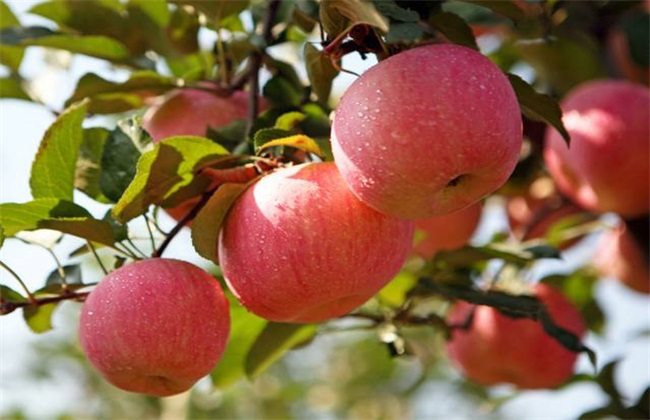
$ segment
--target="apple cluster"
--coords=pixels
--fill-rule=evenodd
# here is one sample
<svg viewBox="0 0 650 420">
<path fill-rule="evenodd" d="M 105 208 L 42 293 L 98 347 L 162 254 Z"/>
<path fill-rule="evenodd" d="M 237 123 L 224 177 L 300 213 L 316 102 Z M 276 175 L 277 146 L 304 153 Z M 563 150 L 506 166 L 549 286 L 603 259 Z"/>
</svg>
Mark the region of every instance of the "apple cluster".
<svg viewBox="0 0 650 420">
<path fill-rule="evenodd" d="M 457 248 L 468 242 L 481 217 L 481 200 L 501 187 L 511 175 L 519 159 L 522 142 L 522 117 L 516 95 L 502 71 L 483 55 L 464 46 L 441 44 L 415 48 L 385 59 L 362 75 L 345 93 L 333 117 L 331 139 L 334 162 L 314 162 L 284 166 L 260 178 L 243 192 L 228 212 L 218 238 L 218 260 L 227 286 L 240 303 L 255 314 L 275 322 L 314 323 L 342 316 L 363 305 L 396 275 L 410 254 L 430 258 L 440 250 Z M 230 329 L 228 303 L 217 281 L 203 270 L 186 262 L 159 258 L 131 263 L 113 272 L 94 289 L 84 305 L 80 327 L 81 344 L 89 360 L 112 384 L 127 390 L 163 396 L 185 391 L 214 368 L 226 345 Z M 586 87 L 565 101 L 565 123 L 573 136 L 570 150 L 555 132 L 549 130 L 546 154 L 549 170 L 563 192 L 583 208 L 637 215 L 648 211 L 648 186 L 640 174 L 648 174 L 648 95 L 634 87 L 605 81 L 601 87 Z M 449 356 L 468 377 L 484 384 L 509 382 L 524 388 L 555 387 L 571 375 L 576 355 L 558 344 L 534 321 L 510 320 L 489 307 L 479 307 L 468 330 L 456 330 L 448 344 Z M 226 98 L 201 90 L 184 89 L 151 108 L 144 118 L 144 126 L 156 142 L 173 135 L 205 135 L 208 126 L 219 127 L 246 116 L 248 103 L 242 92 Z M 533 290 L 559 324 L 580 337 L 585 328 L 576 309 L 557 291 L 541 285 Z M 461 302 L 450 313 L 450 323 L 467 316 L 470 306 Z M 167 211 L 179 221 L 195 203 L 189 202 Z M 413 246 L 416 228 L 425 235 Z M 603 103 L 592 114 L 582 110 Z M 506 365 L 487 366 L 488 358 Z M 620 171 L 602 170 L 608 165 L 615 165 Z M 613 115 L 625 116 L 624 123 L 616 120 Z M 490 357 L 506 352 L 513 357 Z"/>
</svg>

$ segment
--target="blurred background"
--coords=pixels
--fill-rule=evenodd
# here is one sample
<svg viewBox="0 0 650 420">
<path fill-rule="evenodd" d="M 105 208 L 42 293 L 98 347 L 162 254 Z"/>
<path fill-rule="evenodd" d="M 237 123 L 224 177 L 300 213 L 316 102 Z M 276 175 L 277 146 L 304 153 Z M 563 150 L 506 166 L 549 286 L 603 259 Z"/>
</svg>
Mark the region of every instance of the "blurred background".
<svg viewBox="0 0 650 420">
<path fill-rule="evenodd" d="M 167 399 L 150 398 L 123 392 L 107 384 L 86 363 L 80 349 L 76 333 L 80 304 L 67 302 L 57 309 L 53 319 L 54 329 L 43 334 L 36 334 L 30 330 L 18 312 L 0 318 L 0 415 L 3 419 L 108 418 L 304 418 L 323 419 L 346 418 L 574 418 L 591 409 L 606 405 L 608 395 L 594 382 L 576 382 L 558 390 L 520 392 L 508 386 L 482 388 L 467 382 L 446 362 L 441 334 L 426 328 L 413 328 L 407 332 L 420 345 L 417 358 L 393 357 L 374 331 L 345 330 L 345 325 L 332 325 L 306 346 L 291 351 L 265 373 L 251 381 L 244 379 L 223 390 L 214 390 L 209 378 L 201 381 L 191 392 Z M 648 297 L 631 291 L 615 281 L 599 281 L 596 287 L 596 298 L 607 319 L 603 334 L 590 334 L 584 342 L 597 352 L 599 368 L 619 359 L 611 378 L 625 401 L 635 402 L 650 383 L 650 305 Z M 30 166 L 44 132 L 54 120 L 54 115 L 43 106 L 21 101 L 2 99 L 0 103 L 0 202 L 23 202 L 31 199 L 28 185 Z M 35 81 L 32 87 L 43 102 L 53 109 L 62 109 L 64 98 L 69 97 L 79 77 L 90 70 L 111 80 L 124 80 L 126 75 L 102 61 L 39 48 L 29 48 L 20 71 Z M 56 266 L 50 251 L 18 240 L 9 240 L 0 251 L 0 258 L 17 272 L 31 289 L 39 287 Z M 563 254 L 563 260 L 543 263 L 531 272 L 532 281 L 548 273 L 565 272 L 589 260 L 598 234 L 593 234 Z M 473 240 L 477 244 L 487 241 L 493 234 L 508 230 L 502 201 L 494 200 L 487 203 L 481 224 Z M 189 232 L 181 232 L 165 255 L 195 262 L 208 270 L 212 266 L 187 247 Z M 23 24 L 52 25 L 47 21 L 26 13 L 36 0 L 11 0 L 6 2 Z M 345 57 L 343 67 L 361 73 L 377 61 L 350 55 Z M 66 236 L 57 247 L 55 256 L 64 262 L 81 242 Z M 301 51 L 290 47 L 276 48 L 270 51 L 290 63 L 300 60 Z M 334 97 L 338 97 L 356 77 L 343 73 L 335 80 Z M 86 282 L 99 281 L 103 274 L 87 263 L 82 274 Z M 79 193 L 74 199 L 99 214 L 107 210 Z M 578 371 L 591 374 L 593 370 L 585 355 L 579 358 Z M 535 70 L 523 64 L 515 68 L 523 78 L 532 79 Z M 498 40 L 489 35 L 478 39 L 485 50 L 491 49 Z M 98 116 L 91 122 L 96 125 L 114 126 L 116 120 Z M 0 270 L 0 284 L 13 285 L 14 279 Z M 208 46 L 213 40 L 207 31 L 200 40 Z M 165 220 L 170 228 L 174 221 Z"/>
</svg>

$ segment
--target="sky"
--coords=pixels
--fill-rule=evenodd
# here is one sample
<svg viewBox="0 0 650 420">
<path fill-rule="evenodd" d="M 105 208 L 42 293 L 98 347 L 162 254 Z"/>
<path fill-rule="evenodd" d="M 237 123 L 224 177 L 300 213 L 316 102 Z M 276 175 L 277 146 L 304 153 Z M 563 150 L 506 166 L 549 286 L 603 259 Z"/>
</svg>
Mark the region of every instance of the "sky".
<svg viewBox="0 0 650 420">
<path fill-rule="evenodd" d="M 42 335 L 30 332 L 18 311 L 7 316 L 0 317 L 0 416 L 13 408 L 22 407 L 32 417 L 49 418 L 78 402 L 81 391 L 70 374 L 61 369 L 53 368 L 53 379 L 41 383 L 30 380 L 30 361 L 34 356 L 32 348 L 40 343 L 55 339 L 74 340 L 75 326 L 68 323 L 69 313 L 54 317 L 55 330 Z M 629 291 L 614 281 L 605 281 L 598 286 L 597 296 L 610 322 L 604 338 L 589 336 L 586 344 L 598 350 L 600 366 L 616 358 L 624 358 L 616 377 L 623 394 L 635 399 L 650 382 L 650 307 L 648 298 Z M 37 105 L 13 100 L 0 100 L 0 202 L 29 202 L 29 170 L 43 134 L 53 120 L 52 114 Z M 512 418 L 522 418 L 534 415 L 539 417 L 558 418 L 574 417 L 583 411 L 605 401 L 604 396 L 592 385 L 584 384 L 558 392 L 545 391 L 527 392 L 504 406 L 503 415 Z M 22 69 L 25 74 L 36 78 L 47 102 L 59 107 L 64 98 L 68 97 L 80 75 L 90 70 L 114 77 L 121 76 L 96 60 L 88 59 L 75 59 L 70 73 L 43 71 L 41 52 L 30 48 Z M 40 287 L 55 265 L 45 250 L 9 239 L 0 251 L 0 258 L 22 277 L 31 289 Z M 588 244 L 566 257 L 567 262 L 547 263 L 538 273 L 566 270 L 586 255 Z M 184 232 L 173 243 L 168 255 L 194 260 L 198 257 L 180 245 L 188 242 L 188 233 Z M 416 412 L 425 417 L 431 412 L 431 399 L 424 389 L 416 402 Z M 73 238 L 66 238 L 57 249 L 57 255 L 62 259 L 79 244 Z M 37 2 L 29 0 L 14 0 L 6 2 L 18 15 Z M 345 75 L 337 79 L 336 86 L 340 91 L 353 80 L 353 76 Z M 17 288 L 15 280 L 0 270 L 0 283 Z M 499 211 L 495 210 L 484 224 L 491 226 L 500 223 Z M 347 63 L 360 72 L 374 63 L 358 61 Z M 591 367 L 582 355 L 577 369 L 586 373 Z M 100 280 L 98 272 L 84 272 L 85 281 Z M 428 384 L 432 392 L 445 392 L 444 385 Z M 81 193 L 75 197 L 85 205 L 91 203 Z M 95 205 L 95 211 L 101 214 L 103 207 Z M 39 23 L 37 18 L 25 22 Z M 73 318 L 75 310 L 70 308 Z M 207 262 L 198 260 L 201 265 Z"/>
</svg>

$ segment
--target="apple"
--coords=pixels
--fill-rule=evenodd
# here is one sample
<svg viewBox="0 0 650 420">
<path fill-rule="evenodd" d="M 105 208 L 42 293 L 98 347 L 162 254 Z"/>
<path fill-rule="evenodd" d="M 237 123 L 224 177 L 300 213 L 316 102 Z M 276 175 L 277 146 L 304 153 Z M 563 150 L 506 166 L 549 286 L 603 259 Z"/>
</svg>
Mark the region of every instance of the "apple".
<svg viewBox="0 0 650 420">
<path fill-rule="evenodd" d="M 333 162 L 303 164 L 278 170 L 262 178 L 243 193 L 229 211 L 221 231 L 218 244 L 218 255 L 223 275 L 232 292 L 249 311 L 272 321 L 301 323 L 318 322 L 344 315 L 365 303 L 397 274 L 411 250 L 414 227 L 413 222 L 401 220 L 381 214 L 362 203 L 347 188 Z"/>
<path fill-rule="evenodd" d="M 248 118 L 248 92 L 242 91 L 235 91 L 229 96 L 220 96 L 215 92 L 211 92 L 207 90 L 193 89 L 188 89 L 175 90 L 148 109 L 143 118 L 143 126 L 156 142 L 168 137 L 184 135 L 206 136 L 208 127 L 216 128 L 227 125 L 236 120 Z"/>
<path fill-rule="evenodd" d="M 364 203 L 385 214 L 404 219 L 428 218 L 460 210 L 478 201 L 504 184 L 515 168 L 522 144 L 522 118 L 515 93 L 503 72 L 486 57 L 472 49 L 456 45 L 440 44 L 415 48 L 390 57 L 370 69 L 355 81 L 344 94 L 333 118 L 332 147 L 335 161 L 347 185 Z"/>
<path fill-rule="evenodd" d="M 415 223 L 416 231 L 419 231 L 423 236 L 413 247 L 414 253 L 424 258 L 431 259 L 439 250 L 450 250 L 458 248 L 468 243 L 477 227 L 481 218 L 482 208 L 482 204 L 478 202 L 464 209 L 451 213 L 435 217 L 416 220 Z"/>
<path fill-rule="evenodd" d="M 235 91 L 229 96 L 221 96 L 207 90 L 196 89 L 180 89 L 172 92 L 149 108 L 143 117 L 143 126 L 152 137 L 154 144 L 168 137 L 185 135 L 206 136 L 209 127 L 216 128 L 228 125 L 237 120 L 248 118 L 249 93 L 244 91 Z M 200 201 L 200 196 L 187 200 L 177 206 L 164 209 L 168 214 L 178 222 L 185 217 L 194 206 Z M 260 97 L 260 110 L 265 109 L 267 105 L 264 99 Z M 206 84 L 206 89 L 211 85 Z"/>
<path fill-rule="evenodd" d="M 568 94 L 561 103 L 564 124 L 571 136 L 571 144 L 569 148 L 556 130 L 549 128 L 546 134 L 544 156 L 549 172 L 558 185 L 559 190 L 583 208 L 596 212 L 614 212 L 631 217 L 648 213 L 650 205 L 650 92 L 647 87 L 622 80 L 598 80 L 582 84 Z"/>
<path fill-rule="evenodd" d="M 466 377 L 483 386 L 508 383 L 523 389 L 532 389 L 553 388 L 560 385 L 572 376 L 578 354 L 567 349 L 546 333 L 540 323 L 529 319 L 512 319 L 489 306 L 475 306 L 465 302 L 458 302 L 452 309 L 448 318 L 448 324 L 462 325 L 474 309 L 474 318 L 468 329 L 455 328 L 446 349 L 451 361 Z M 546 305 L 550 315 L 556 324 L 580 337 L 585 334 L 585 326 L 579 310 L 561 293 L 546 284 L 536 284 L 533 290 L 535 295 Z"/>
<path fill-rule="evenodd" d="M 230 327 L 229 304 L 215 278 L 196 266 L 187 262 L 170 259 L 148 259 L 126 265 L 112 272 L 97 285 L 87 298 L 83 306 L 79 326 L 79 334 L 82 348 L 89 361 L 110 383 L 124 390 L 158 396 L 168 396 L 186 391 L 196 382 L 212 370 L 222 355 L 228 340 Z"/>
<path fill-rule="evenodd" d="M 621 223 L 617 228 L 605 232 L 600 238 L 597 244 L 593 260 L 594 265 L 602 276 L 617 279 L 630 288 L 640 293 L 650 294 L 650 272 L 648 255 L 644 255 L 639 245 L 627 229 L 625 223 Z"/>
</svg>

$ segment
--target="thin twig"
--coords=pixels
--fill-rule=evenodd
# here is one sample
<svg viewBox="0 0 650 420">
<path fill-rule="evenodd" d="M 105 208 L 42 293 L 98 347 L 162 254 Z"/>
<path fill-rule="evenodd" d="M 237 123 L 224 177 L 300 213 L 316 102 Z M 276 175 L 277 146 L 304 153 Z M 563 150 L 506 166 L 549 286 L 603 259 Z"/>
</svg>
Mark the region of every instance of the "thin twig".
<svg viewBox="0 0 650 420">
<path fill-rule="evenodd" d="M 94 246 L 90 241 L 86 241 L 86 244 L 88 248 L 94 256 L 98 264 L 105 275 L 109 273 L 108 271 L 101 260 Z"/>
<path fill-rule="evenodd" d="M 4 268 L 6 271 L 16 279 L 26 294 L 27 297 L 30 302 L 35 302 L 36 300 L 34 296 L 26 285 L 22 280 L 19 275 L 8 266 L 0 260 L 0 267 Z"/>
<path fill-rule="evenodd" d="M 42 306 L 48 304 L 55 303 L 67 300 L 84 300 L 91 292 L 82 292 L 80 293 L 68 291 L 65 293 L 57 296 L 42 298 L 34 298 L 32 295 L 32 300 L 21 302 L 0 302 L 0 315 L 6 315 L 20 308 L 32 306 Z"/>
</svg>

